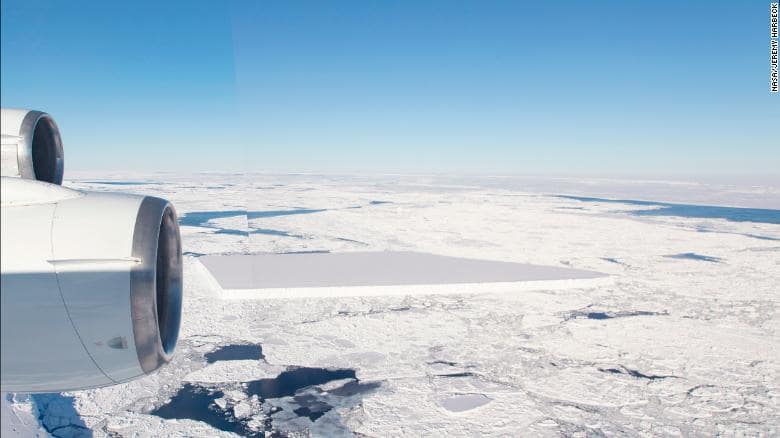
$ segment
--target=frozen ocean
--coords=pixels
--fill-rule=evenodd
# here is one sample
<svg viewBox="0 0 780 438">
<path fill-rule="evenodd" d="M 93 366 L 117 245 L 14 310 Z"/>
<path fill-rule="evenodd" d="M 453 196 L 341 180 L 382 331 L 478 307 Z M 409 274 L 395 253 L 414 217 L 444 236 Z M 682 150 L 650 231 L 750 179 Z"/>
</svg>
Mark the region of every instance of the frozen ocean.
<svg viewBox="0 0 780 438">
<path fill-rule="evenodd" d="M 771 436 L 780 432 L 780 185 L 737 186 L 724 183 L 487 177 L 224 174 L 105 174 L 69 172 L 66 187 L 145 194 L 171 199 L 178 211 L 184 245 L 185 295 L 182 329 L 175 359 L 156 374 L 119 386 L 61 394 L 3 394 L 3 436 L 296 436 L 743 436 Z M 354 257 L 366 252 L 396 254 L 399 276 L 370 285 L 370 268 L 361 268 L 359 281 L 340 283 L 321 256 L 341 253 L 341 267 L 354 263 Z M 243 278 L 238 255 L 307 255 L 285 265 L 281 279 Z M 514 266 L 542 266 L 540 281 L 516 282 Z M 314 271 L 329 283 L 317 293 L 305 280 Z M 517 263 L 471 271 L 484 260 Z M 424 277 L 432 263 L 442 263 L 431 278 Z M 462 263 L 450 271 L 444 263 Z"/>
</svg>

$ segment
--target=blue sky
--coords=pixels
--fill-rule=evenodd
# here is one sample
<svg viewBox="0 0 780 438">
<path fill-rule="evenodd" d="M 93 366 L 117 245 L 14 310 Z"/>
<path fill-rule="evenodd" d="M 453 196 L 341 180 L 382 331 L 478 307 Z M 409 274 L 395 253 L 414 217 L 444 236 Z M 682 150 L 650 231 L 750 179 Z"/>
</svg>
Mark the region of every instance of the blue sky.
<svg viewBox="0 0 780 438">
<path fill-rule="evenodd" d="M 79 3 L 4 0 L 2 4 L 2 105 L 40 108 L 55 115 L 65 137 L 67 167 L 80 169 L 305 171 L 326 172 L 428 172 L 665 177 L 776 175 L 780 166 L 780 95 L 769 94 L 768 2 L 620 2 L 441 1 L 267 2 L 242 1 Z"/>
</svg>

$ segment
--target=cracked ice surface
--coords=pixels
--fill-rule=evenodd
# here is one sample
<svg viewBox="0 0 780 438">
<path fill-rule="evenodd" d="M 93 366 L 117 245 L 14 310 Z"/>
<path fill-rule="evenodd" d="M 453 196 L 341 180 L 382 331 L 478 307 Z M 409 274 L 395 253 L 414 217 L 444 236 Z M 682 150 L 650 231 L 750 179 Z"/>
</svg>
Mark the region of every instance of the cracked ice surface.
<svg viewBox="0 0 780 438">
<path fill-rule="evenodd" d="M 49 396 L 37 404 L 38 414 L 23 395 L 3 401 L 23 424 L 25 412 L 45 428 L 80 433 L 87 427 L 97 436 L 231 436 L 234 431 L 248 435 L 474 436 L 645 435 L 772 435 L 780 432 L 780 314 L 780 225 L 712 218 L 631 214 L 655 206 L 560 198 L 558 194 L 682 202 L 708 198 L 750 207 L 778 208 L 779 190 L 769 187 L 744 189 L 697 185 L 624 183 L 611 195 L 607 182 L 562 185 L 497 179 L 444 180 L 435 178 L 242 175 L 89 175 L 69 186 L 141 193 L 170 198 L 181 216 L 191 212 L 232 212 L 201 216 L 182 228 L 185 256 L 185 301 L 181 340 L 173 362 L 154 375 L 114 387 Z M 247 300 L 224 300 L 197 258 L 202 254 L 238 254 L 254 252 L 375 251 L 411 251 L 609 272 L 615 281 L 604 286 L 498 293 Z M 213 412 L 211 423 L 190 419 L 176 401 L 188 397 L 200 412 Z M 132 186 L 87 182 L 121 180 L 167 182 Z M 151 414 L 174 411 L 175 420 Z M 267 385 L 282 385 L 274 393 Z"/>
</svg>

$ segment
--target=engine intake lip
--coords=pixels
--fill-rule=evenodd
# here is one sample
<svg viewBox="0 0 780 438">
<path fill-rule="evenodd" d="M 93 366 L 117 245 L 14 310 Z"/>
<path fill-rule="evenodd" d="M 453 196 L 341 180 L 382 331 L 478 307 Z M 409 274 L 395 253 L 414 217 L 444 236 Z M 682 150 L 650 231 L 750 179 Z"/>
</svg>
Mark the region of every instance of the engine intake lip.
<svg viewBox="0 0 780 438">
<path fill-rule="evenodd" d="M 182 266 L 181 241 L 176 212 L 172 205 L 163 199 L 146 196 L 141 202 L 136 220 L 133 241 L 133 256 L 142 261 L 131 270 L 131 311 L 137 356 L 142 369 L 147 375 L 171 360 L 177 341 L 181 318 L 182 296 Z"/>
<path fill-rule="evenodd" d="M 25 116 L 20 127 L 20 136 L 26 139 L 26 143 L 21 145 L 17 157 L 17 161 L 20 177 L 32 179 L 60 185 L 63 179 L 64 171 L 64 152 L 59 130 L 53 118 L 44 112 L 36 111 L 29 111 Z"/>
</svg>

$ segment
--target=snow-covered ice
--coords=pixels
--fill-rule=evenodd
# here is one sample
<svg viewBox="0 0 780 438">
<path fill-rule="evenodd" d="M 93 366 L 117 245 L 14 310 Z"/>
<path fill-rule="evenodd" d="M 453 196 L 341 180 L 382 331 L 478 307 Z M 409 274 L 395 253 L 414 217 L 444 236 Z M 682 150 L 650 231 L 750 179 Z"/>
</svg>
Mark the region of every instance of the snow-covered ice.
<svg viewBox="0 0 780 438">
<path fill-rule="evenodd" d="M 207 436 L 256 435 L 380 436 L 739 435 L 775 435 L 780 433 L 780 314 L 780 188 L 771 185 L 751 186 L 665 182 L 390 176 L 252 175 L 127 175 L 71 174 L 66 186 L 149 194 L 173 200 L 181 218 L 185 257 L 185 303 L 180 343 L 172 363 L 153 375 L 118 386 L 65 394 L 3 395 L 3 435 L 14 436 L 5 419 L 12 418 L 17 435 L 47 430 L 60 437 L 89 433 L 99 436 Z M 506 289 L 506 284 L 480 285 L 479 293 L 452 285 L 451 292 L 265 299 L 238 296 L 228 297 L 199 259 L 205 255 L 394 251 L 570 268 L 609 274 L 609 282 L 570 284 L 567 288 Z M 700 209 L 700 204 L 758 209 Z"/>
</svg>

